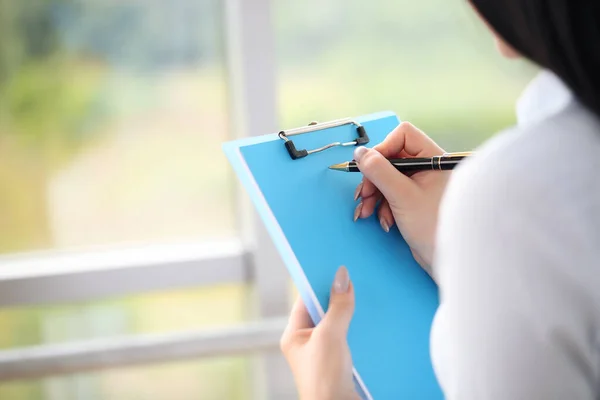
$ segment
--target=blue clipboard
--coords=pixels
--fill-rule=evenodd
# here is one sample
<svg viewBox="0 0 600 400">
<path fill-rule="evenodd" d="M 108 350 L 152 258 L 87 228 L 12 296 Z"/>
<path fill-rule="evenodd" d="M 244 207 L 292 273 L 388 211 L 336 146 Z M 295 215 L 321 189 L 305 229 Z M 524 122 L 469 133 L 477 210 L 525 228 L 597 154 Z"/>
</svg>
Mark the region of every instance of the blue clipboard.
<svg viewBox="0 0 600 400">
<path fill-rule="evenodd" d="M 342 120 L 296 129 L 294 135 L 290 132 L 268 134 L 224 143 L 223 149 L 237 176 L 244 186 L 276 246 L 315 324 L 319 323 L 328 305 L 330 289 L 337 269 L 343 265 L 348 268 L 355 290 L 356 306 L 348 337 L 354 365 L 355 383 L 363 399 L 414 399 L 425 400 L 444 399 L 436 379 L 430 358 L 429 339 L 431 324 L 438 305 L 438 294 L 436 285 L 417 263 L 397 229 L 385 234 L 375 216 L 366 220 L 352 221 L 356 205 L 352 196 L 363 175 L 359 173 L 344 173 L 328 170 L 327 166 L 353 159 L 354 145 L 328 147 L 333 143 L 357 143 L 361 125 L 369 140 L 364 146 L 371 147 L 382 141 L 400 122 L 394 113 L 383 112 L 347 120 Z M 319 150 L 307 155 L 303 150 Z"/>
</svg>

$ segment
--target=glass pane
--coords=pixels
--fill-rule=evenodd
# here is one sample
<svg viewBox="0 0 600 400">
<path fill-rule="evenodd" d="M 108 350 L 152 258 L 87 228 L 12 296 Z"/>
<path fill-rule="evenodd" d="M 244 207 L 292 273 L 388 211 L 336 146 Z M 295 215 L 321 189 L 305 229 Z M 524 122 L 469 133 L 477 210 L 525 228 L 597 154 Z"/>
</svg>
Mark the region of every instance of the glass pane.
<svg viewBox="0 0 600 400">
<path fill-rule="evenodd" d="M 106 399 L 117 400 L 188 400 L 192 399 L 213 400 L 251 400 L 252 396 L 250 360 L 242 358 L 226 358 L 220 359 L 182 362 L 127 368 L 57 377 L 36 381 L 0 383 L 0 398 L 15 400 L 102 400 Z"/>
<path fill-rule="evenodd" d="M 220 327 L 242 322 L 249 318 L 247 305 L 251 295 L 251 287 L 244 284 L 224 284 L 216 286 L 148 293 L 106 300 L 83 303 L 28 307 L 0 308 L 0 349 L 46 343 L 53 343 L 134 333 L 156 333 L 190 329 Z"/>
<path fill-rule="evenodd" d="M 222 53 L 222 5 L 220 0 L 32 0 L 28 1 L 0 0 L 0 253 L 56 248 L 64 248 L 228 236 L 234 233 L 233 209 L 227 165 L 220 147 L 228 134 L 227 88 Z"/>
<path fill-rule="evenodd" d="M 278 48 L 280 112 L 283 127 L 297 127 L 314 120 L 322 121 L 388 110 L 394 111 L 401 120 L 408 120 L 425 131 L 449 151 L 470 150 L 500 129 L 514 122 L 514 101 L 535 71 L 523 63 L 503 61 L 496 52 L 492 38 L 466 2 L 441 0 L 416 1 L 412 0 L 375 0 L 367 2 L 359 0 L 306 1 L 299 2 L 277 1 L 275 10 L 276 32 Z"/>
<path fill-rule="evenodd" d="M 160 333 L 191 329 L 220 328 L 246 321 L 251 318 L 247 305 L 252 293 L 250 285 L 229 284 L 217 286 L 158 292 L 94 302 L 62 305 L 0 309 L 0 350 L 8 348 L 138 333 Z M 0 399 L 28 400 L 111 399 L 190 399 L 195 398 L 220 400 L 225 399 L 248 399 L 250 381 L 246 375 L 252 370 L 242 358 L 221 360 L 204 360 L 155 366 L 147 366 L 48 379 L 36 382 L 0 382 Z"/>
</svg>

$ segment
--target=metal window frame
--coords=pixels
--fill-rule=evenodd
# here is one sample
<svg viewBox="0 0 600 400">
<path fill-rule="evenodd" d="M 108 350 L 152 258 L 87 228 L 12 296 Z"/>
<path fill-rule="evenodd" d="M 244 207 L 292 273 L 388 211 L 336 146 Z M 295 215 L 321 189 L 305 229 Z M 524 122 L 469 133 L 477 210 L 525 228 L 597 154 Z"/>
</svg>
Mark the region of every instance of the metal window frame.
<svg viewBox="0 0 600 400">
<path fill-rule="evenodd" d="M 0 306 L 5 307 L 55 303 L 63 303 L 92 300 L 146 292 L 157 290 L 213 285 L 225 283 L 242 283 L 251 280 L 248 265 L 249 254 L 239 239 L 185 244 L 149 246 L 118 249 L 97 250 L 85 252 L 52 252 L 43 254 L 0 257 Z"/>
<path fill-rule="evenodd" d="M 98 370 L 116 367 L 142 365 L 151 363 L 214 357 L 245 355 L 277 348 L 285 319 L 273 319 L 259 322 L 242 324 L 224 329 L 198 330 L 161 334 L 143 334 L 72 342 L 12 349 L 0 352 L 0 381 L 41 378 L 56 375 Z"/>
<path fill-rule="evenodd" d="M 158 335 L 136 335 L 55 345 L 45 345 L 0 351 L 0 381 L 44 376 L 86 370 L 195 357 L 208 357 L 261 351 L 253 364 L 256 397 L 264 400 L 295 398 L 293 379 L 277 347 L 289 307 L 289 279 L 280 257 L 240 186 L 235 185 L 240 237 L 222 241 L 71 252 L 54 252 L 0 257 L 0 307 L 81 301 L 159 290 L 237 282 L 252 282 L 256 290 L 249 312 L 260 321 L 223 330 L 182 332 Z M 274 28 L 271 13 L 272 0 L 227 0 L 223 2 L 225 14 L 225 43 L 230 93 L 233 136 L 259 135 L 277 130 L 275 46 Z"/>
<path fill-rule="evenodd" d="M 255 136 L 278 131 L 275 37 L 272 13 L 273 0 L 226 0 L 227 55 L 230 79 L 231 77 L 232 122 L 236 136 Z M 247 248 L 251 248 L 251 264 L 255 294 L 252 304 L 252 315 L 260 318 L 275 318 L 288 313 L 290 307 L 288 303 L 290 284 L 284 264 L 265 228 L 250 205 L 240 184 L 235 189 L 237 194 L 240 226 L 243 240 Z M 279 351 L 266 352 L 256 359 L 252 369 L 256 385 L 254 396 L 259 399 L 272 400 L 295 398 L 296 394 L 293 378 L 285 360 Z"/>
</svg>

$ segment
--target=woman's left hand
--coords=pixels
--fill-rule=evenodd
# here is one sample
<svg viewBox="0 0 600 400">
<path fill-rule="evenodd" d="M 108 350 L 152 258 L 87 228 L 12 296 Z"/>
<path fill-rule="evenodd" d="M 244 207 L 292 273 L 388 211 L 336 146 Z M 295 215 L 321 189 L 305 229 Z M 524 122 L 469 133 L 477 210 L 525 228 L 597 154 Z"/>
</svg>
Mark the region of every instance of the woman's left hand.
<svg viewBox="0 0 600 400">
<path fill-rule="evenodd" d="M 331 293 L 329 308 L 325 316 L 315 328 L 300 298 L 296 301 L 290 316 L 288 325 L 281 339 L 281 348 L 291 368 L 297 388 L 300 400 L 351 400 L 360 399 L 355 390 L 353 379 L 353 365 L 347 341 L 347 333 L 354 310 L 354 292 L 347 269 L 342 266 L 336 274 Z"/>
</svg>

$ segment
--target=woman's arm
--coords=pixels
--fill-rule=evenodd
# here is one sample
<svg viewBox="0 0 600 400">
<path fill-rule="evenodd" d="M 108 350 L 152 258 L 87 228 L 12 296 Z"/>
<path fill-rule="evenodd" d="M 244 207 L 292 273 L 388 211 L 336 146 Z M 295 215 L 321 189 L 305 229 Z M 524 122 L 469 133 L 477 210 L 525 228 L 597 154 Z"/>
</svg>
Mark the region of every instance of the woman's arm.
<svg viewBox="0 0 600 400">
<path fill-rule="evenodd" d="M 593 303 L 586 291 L 585 276 L 590 267 L 580 249 L 584 248 L 585 232 L 578 228 L 577 213 L 558 194 L 561 177 L 530 159 L 521 169 L 519 160 L 505 161 L 505 167 L 497 168 L 498 160 L 488 159 L 456 174 L 450 184 L 441 210 L 435 261 L 437 278 L 441 289 L 441 302 L 432 333 L 432 353 L 438 378 L 448 400 L 476 400 L 595 399 L 598 388 L 599 357 Z"/>
<path fill-rule="evenodd" d="M 373 148 L 359 147 L 355 150 L 354 157 L 364 177 L 357 189 L 355 197 L 361 200 L 356 208 L 356 218 L 370 218 L 376 213 L 382 227 L 385 231 L 397 227 L 408 244 L 416 260 L 433 278 L 435 275 L 431 268 L 434 251 L 439 205 L 451 172 L 447 171 L 427 171 L 419 172 L 409 177 L 397 171 L 385 158 L 410 157 L 430 157 L 443 154 L 444 150 L 440 147 L 423 132 L 408 122 L 402 122 L 388 135 L 384 141 Z"/>
</svg>

